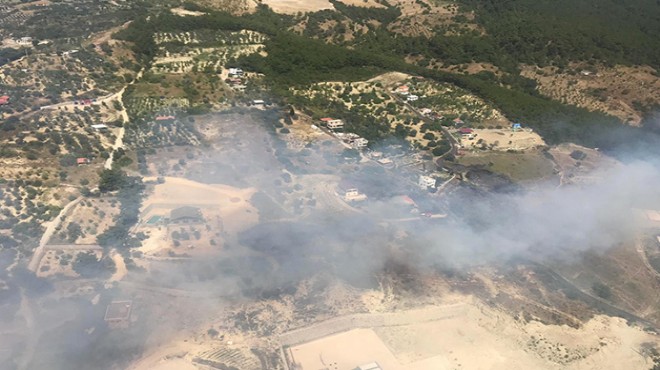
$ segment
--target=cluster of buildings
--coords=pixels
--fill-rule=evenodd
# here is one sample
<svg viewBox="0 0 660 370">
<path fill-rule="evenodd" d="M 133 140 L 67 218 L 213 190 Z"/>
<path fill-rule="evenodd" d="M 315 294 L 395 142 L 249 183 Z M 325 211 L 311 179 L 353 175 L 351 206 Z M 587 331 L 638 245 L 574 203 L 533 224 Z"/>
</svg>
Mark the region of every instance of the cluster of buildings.
<svg viewBox="0 0 660 370">
<path fill-rule="evenodd" d="M 14 41 L 16 44 L 24 46 L 31 46 L 33 41 L 32 37 L 22 37 L 18 38 L 15 38 Z"/>
<path fill-rule="evenodd" d="M 228 73 L 228 78 L 224 81 L 229 84 L 232 89 L 239 91 L 244 91 L 246 88 L 243 77 L 244 77 L 244 71 L 240 68 L 229 68 Z"/>
<path fill-rule="evenodd" d="M 344 142 L 350 145 L 354 148 L 360 150 L 366 148 L 368 144 L 368 140 L 354 133 L 335 132 L 339 130 L 343 130 L 344 126 L 344 120 L 327 117 L 325 117 L 320 119 L 322 125 L 326 127 L 333 132 L 334 136 L 338 138 Z"/>
<path fill-rule="evenodd" d="M 419 96 L 411 93 L 410 88 L 406 85 L 401 85 L 396 88 L 393 92 L 401 96 L 404 96 L 408 102 L 413 102 L 419 100 Z"/>
</svg>

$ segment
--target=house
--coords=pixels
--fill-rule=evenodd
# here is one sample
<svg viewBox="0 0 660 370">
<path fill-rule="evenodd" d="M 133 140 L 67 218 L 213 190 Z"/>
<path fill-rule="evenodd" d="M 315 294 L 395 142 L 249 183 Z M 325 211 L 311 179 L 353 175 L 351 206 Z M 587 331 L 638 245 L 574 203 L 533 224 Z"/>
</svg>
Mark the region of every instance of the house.
<svg viewBox="0 0 660 370">
<path fill-rule="evenodd" d="M 172 210 L 170 213 L 170 223 L 192 223 L 201 222 L 203 219 L 200 208 L 189 206 L 184 206 Z"/>
<path fill-rule="evenodd" d="M 473 130 L 469 128 L 461 128 L 457 131 L 463 136 L 468 136 L 472 134 L 473 132 Z"/>
<path fill-rule="evenodd" d="M 383 158 L 376 161 L 378 162 L 378 163 L 387 168 L 393 167 L 394 166 L 394 162 L 391 159 L 387 158 Z"/>
<path fill-rule="evenodd" d="M 160 115 L 155 117 L 155 121 L 171 121 L 176 119 L 176 117 L 171 115 Z"/>
<path fill-rule="evenodd" d="M 367 200 L 367 196 L 365 194 L 361 194 L 356 186 L 349 181 L 343 180 L 339 183 L 338 188 L 339 194 L 345 201 L 350 202 L 355 202 Z"/>
<path fill-rule="evenodd" d="M 263 100 L 257 99 L 252 101 L 253 105 L 265 105 L 265 101 Z"/>
<path fill-rule="evenodd" d="M 520 123 L 513 123 L 511 127 L 513 131 L 518 131 L 522 129 L 522 124 Z"/>
<path fill-rule="evenodd" d="M 357 137 L 353 142 L 353 146 L 357 149 L 361 149 L 366 147 L 368 143 L 368 140 L 360 137 Z"/>
<path fill-rule="evenodd" d="M 104 321 L 108 324 L 109 327 L 118 328 L 124 328 L 128 326 L 130 322 L 130 317 L 132 309 L 132 301 L 112 301 L 107 307 L 106 312 L 104 317 Z"/>
<path fill-rule="evenodd" d="M 32 43 L 32 38 L 30 37 L 22 37 L 18 39 L 13 40 L 18 44 L 21 45 L 31 45 Z"/>
<path fill-rule="evenodd" d="M 406 85 L 400 85 L 402 86 L 398 86 L 393 92 L 401 95 L 408 95 L 409 93 L 409 87 Z"/>
<path fill-rule="evenodd" d="M 240 77 L 244 75 L 244 71 L 242 69 L 238 68 L 229 68 L 229 75 L 233 77 Z"/>
<path fill-rule="evenodd" d="M 9 101 L 10 97 L 6 95 L 2 95 L 4 96 L 0 96 L 0 105 L 5 105 L 9 104 Z"/>
<path fill-rule="evenodd" d="M 436 186 L 436 179 L 432 177 L 421 175 L 419 179 L 418 185 L 423 189 L 435 188 Z"/>
<path fill-rule="evenodd" d="M 92 162 L 91 161 L 89 158 L 80 157 L 76 159 L 77 166 L 78 165 L 86 165 Z"/>
<path fill-rule="evenodd" d="M 95 124 L 90 126 L 92 127 L 92 128 L 98 131 L 104 131 L 108 129 L 108 126 L 104 124 Z"/>
<path fill-rule="evenodd" d="M 419 99 L 419 96 L 412 94 L 411 94 L 407 96 L 407 101 L 411 102 L 416 101 Z"/>
<path fill-rule="evenodd" d="M 323 123 L 330 129 L 334 130 L 339 129 L 343 129 L 344 125 L 344 123 L 341 119 L 337 119 L 326 117 L 325 118 L 321 118 L 322 123 Z"/>
<path fill-rule="evenodd" d="M 463 122 L 460 118 L 457 118 L 453 120 L 453 122 L 455 126 L 459 126 L 464 124 L 464 120 Z"/>
</svg>

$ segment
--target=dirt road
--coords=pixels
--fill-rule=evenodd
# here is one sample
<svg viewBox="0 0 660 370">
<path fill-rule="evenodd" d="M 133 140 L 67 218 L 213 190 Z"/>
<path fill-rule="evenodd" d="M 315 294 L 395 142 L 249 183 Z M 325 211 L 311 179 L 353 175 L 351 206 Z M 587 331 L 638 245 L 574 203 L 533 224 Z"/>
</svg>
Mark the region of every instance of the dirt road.
<svg viewBox="0 0 660 370">
<path fill-rule="evenodd" d="M 78 204 L 84 197 L 80 196 L 67 204 L 53 220 L 49 222 L 37 248 L 36 248 L 32 257 L 28 265 L 28 269 L 33 272 L 36 272 L 40 262 L 43 257 L 45 247 L 48 243 L 55 232 L 62 222 L 62 221 L 72 208 Z"/>
</svg>

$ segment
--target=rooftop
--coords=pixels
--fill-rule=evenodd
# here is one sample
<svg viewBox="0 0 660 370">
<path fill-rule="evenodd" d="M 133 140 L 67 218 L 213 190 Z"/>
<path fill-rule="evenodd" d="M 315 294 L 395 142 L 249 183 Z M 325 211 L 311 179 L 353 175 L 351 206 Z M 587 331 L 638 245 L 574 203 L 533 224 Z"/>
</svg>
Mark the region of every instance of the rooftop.
<svg viewBox="0 0 660 370">
<path fill-rule="evenodd" d="M 104 319 L 105 321 L 109 321 L 128 320 L 130 316 L 131 312 L 132 305 L 132 301 L 112 301 L 107 307 Z"/>
</svg>

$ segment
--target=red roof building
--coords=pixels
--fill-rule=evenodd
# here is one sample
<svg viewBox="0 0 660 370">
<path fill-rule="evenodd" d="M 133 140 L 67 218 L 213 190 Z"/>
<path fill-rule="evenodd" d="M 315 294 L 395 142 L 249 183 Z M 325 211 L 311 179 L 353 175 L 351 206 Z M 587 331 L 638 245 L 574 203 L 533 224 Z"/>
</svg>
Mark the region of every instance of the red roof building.
<svg viewBox="0 0 660 370">
<path fill-rule="evenodd" d="M 0 96 L 0 105 L 5 105 L 9 103 L 9 101 L 10 97 L 6 95 L 2 95 L 4 96 Z"/>
<path fill-rule="evenodd" d="M 77 158 L 76 163 L 79 165 L 83 165 L 91 163 L 89 162 L 91 161 L 87 158 L 86 158 L 80 157 L 82 158 Z"/>
<path fill-rule="evenodd" d="M 461 128 L 457 131 L 463 135 L 468 135 L 473 133 L 473 130 L 469 128 Z"/>
<path fill-rule="evenodd" d="M 167 116 L 158 116 L 154 119 L 157 121 L 164 121 L 169 120 L 173 120 L 176 118 L 173 116 L 169 115 Z"/>
</svg>

